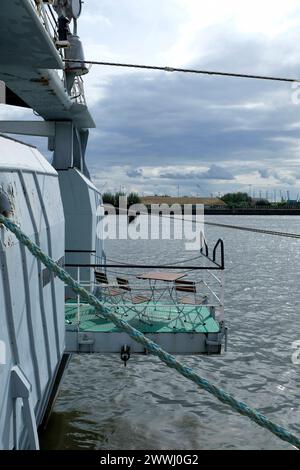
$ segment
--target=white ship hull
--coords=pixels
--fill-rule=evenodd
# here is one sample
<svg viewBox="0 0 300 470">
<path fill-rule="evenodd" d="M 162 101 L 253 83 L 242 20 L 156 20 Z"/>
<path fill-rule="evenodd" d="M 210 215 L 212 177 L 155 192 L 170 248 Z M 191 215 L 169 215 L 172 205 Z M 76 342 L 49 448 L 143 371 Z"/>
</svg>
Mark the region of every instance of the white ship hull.
<svg viewBox="0 0 300 470">
<path fill-rule="evenodd" d="M 64 285 L 44 268 L 17 240 L 13 235 L 2 226 L 0 232 L 0 339 L 3 351 L 0 368 L 0 392 L 1 402 L 0 425 L 0 449 L 23 449 L 37 447 L 33 430 L 42 422 L 55 379 L 65 348 Z M 63 263 L 65 246 L 64 235 L 65 223 L 57 173 L 36 149 L 0 136 L 0 187 L 9 200 L 14 220 L 18 222 L 23 229 L 43 250 L 57 261 Z M 30 388 L 29 397 L 23 397 L 26 393 L 26 383 L 22 387 L 22 377 L 27 380 Z M 26 412 L 28 402 L 34 417 L 34 422 L 29 422 L 31 414 Z"/>
</svg>

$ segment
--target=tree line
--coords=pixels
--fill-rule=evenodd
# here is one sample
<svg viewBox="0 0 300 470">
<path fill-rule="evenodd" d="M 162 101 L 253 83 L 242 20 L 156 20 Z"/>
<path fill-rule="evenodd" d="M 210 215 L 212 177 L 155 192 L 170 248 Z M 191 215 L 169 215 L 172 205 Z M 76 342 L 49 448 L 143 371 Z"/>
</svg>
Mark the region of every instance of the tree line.
<svg viewBox="0 0 300 470">
<path fill-rule="evenodd" d="M 281 202 L 274 202 L 272 203 L 266 199 L 261 198 L 257 199 L 251 198 L 247 193 L 243 192 L 236 192 L 234 193 L 226 193 L 223 197 L 219 198 L 224 201 L 229 208 L 265 207 L 279 208 L 294 207 L 300 207 L 300 203 L 296 201 L 286 201 L 282 200 Z"/>
<path fill-rule="evenodd" d="M 127 195 L 126 193 L 120 191 L 115 193 L 111 192 L 106 192 L 102 194 L 102 199 L 104 204 L 109 204 L 115 207 L 119 207 L 119 198 L 122 197 L 127 197 L 127 205 L 130 206 L 141 203 L 141 199 L 137 192 L 132 192 Z"/>
</svg>

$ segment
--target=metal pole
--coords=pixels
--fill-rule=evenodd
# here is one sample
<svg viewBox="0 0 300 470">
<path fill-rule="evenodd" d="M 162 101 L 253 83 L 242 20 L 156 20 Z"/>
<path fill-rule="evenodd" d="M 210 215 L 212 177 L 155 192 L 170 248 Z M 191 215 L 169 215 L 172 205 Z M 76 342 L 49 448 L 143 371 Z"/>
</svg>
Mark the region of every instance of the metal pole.
<svg viewBox="0 0 300 470">
<path fill-rule="evenodd" d="M 78 327 L 79 329 L 80 321 L 80 296 L 78 293 L 77 298 L 77 321 Z M 77 281 L 79 285 L 80 283 L 80 267 L 78 267 L 77 270 Z"/>
<path fill-rule="evenodd" d="M 225 315 L 224 308 L 224 297 L 225 279 L 225 275 L 224 271 L 221 271 L 221 304 L 221 309 L 223 320 Z"/>
</svg>

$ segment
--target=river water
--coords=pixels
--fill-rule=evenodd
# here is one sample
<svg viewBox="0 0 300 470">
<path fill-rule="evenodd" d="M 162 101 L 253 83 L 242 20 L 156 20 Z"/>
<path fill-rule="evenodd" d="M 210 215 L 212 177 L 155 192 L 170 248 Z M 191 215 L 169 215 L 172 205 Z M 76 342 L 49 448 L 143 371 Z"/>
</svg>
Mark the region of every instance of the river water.
<svg viewBox="0 0 300 470">
<path fill-rule="evenodd" d="M 152 357 L 133 356 L 125 369 L 118 356 L 95 355 L 73 356 L 42 443 L 43 449 L 161 449 L 291 449 L 290 445 L 282 442 L 268 432 L 233 411 Z M 203 376 L 298 435 L 300 419 L 300 366 L 292 363 L 292 343 L 300 339 L 300 240 L 240 231 L 210 226 L 206 226 L 206 236 L 211 246 L 220 236 L 225 242 L 226 275 L 225 306 L 226 318 L 229 329 L 229 350 L 221 356 L 185 356 L 180 359 Z M 130 262 L 163 263 L 191 257 L 184 249 L 181 241 L 165 242 L 167 241 L 106 242 L 107 257 Z M 208 216 L 206 221 L 300 233 L 300 218 L 296 216 Z"/>
</svg>

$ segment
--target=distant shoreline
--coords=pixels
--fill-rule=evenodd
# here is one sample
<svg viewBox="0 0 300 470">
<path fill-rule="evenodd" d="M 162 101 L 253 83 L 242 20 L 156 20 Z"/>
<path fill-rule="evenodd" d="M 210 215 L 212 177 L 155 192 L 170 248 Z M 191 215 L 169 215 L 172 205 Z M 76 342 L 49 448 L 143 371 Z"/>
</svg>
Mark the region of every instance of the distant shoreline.
<svg viewBox="0 0 300 470">
<path fill-rule="evenodd" d="M 232 209 L 226 208 L 204 208 L 204 215 L 245 215 L 274 216 L 300 216 L 300 208 L 280 209 L 274 209 L 260 208 L 262 209 L 254 208 L 238 208 Z M 137 215 L 140 215 L 138 211 L 136 215 L 133 213 L 130 213 L 130 210 L 126 209 L 124 213 L 128 215 L 130 221 L 134 220 Z M 149 214 L 151 213 L 150 206 L 146 207 L 147 213 Z M 119 214 L 119 208 L 115 208 L 117 216 Z M 194 216 L 196 212 L 194 208 L 192 209 L 192 213 Z M 105 214 L 108 214 L 108 211 L 105 211 Z"/>
<path fill-rule="evenodd" d="M 300 208 L 259 208 L 255 207 L 251 208 L 252 207 L 246 208 L 223 208 L 217 207 L 213 208 L 204 207 L 204 214 L 207 215 L 281 215 L 279 216 L 286 215 L 300 215 Z M 197 209 L 193 205 L 192 212 L 195 215 Z M 149 214 L 150 212 L 150 207 L 146 206 Z"/>
<path fill-rule="evenodd" d="M 263 216 L 270 215 L 276 215 L 280 216 L 284 215 L 293 216 L 297 215 L 300 216 L 300 208 L 290 209 L 267 209 L 245 208 L 225 209 L 221 209 L 205 208 L 204 212 L 206 216 L 207 215 L 265 215 Z"/>
</svg>

